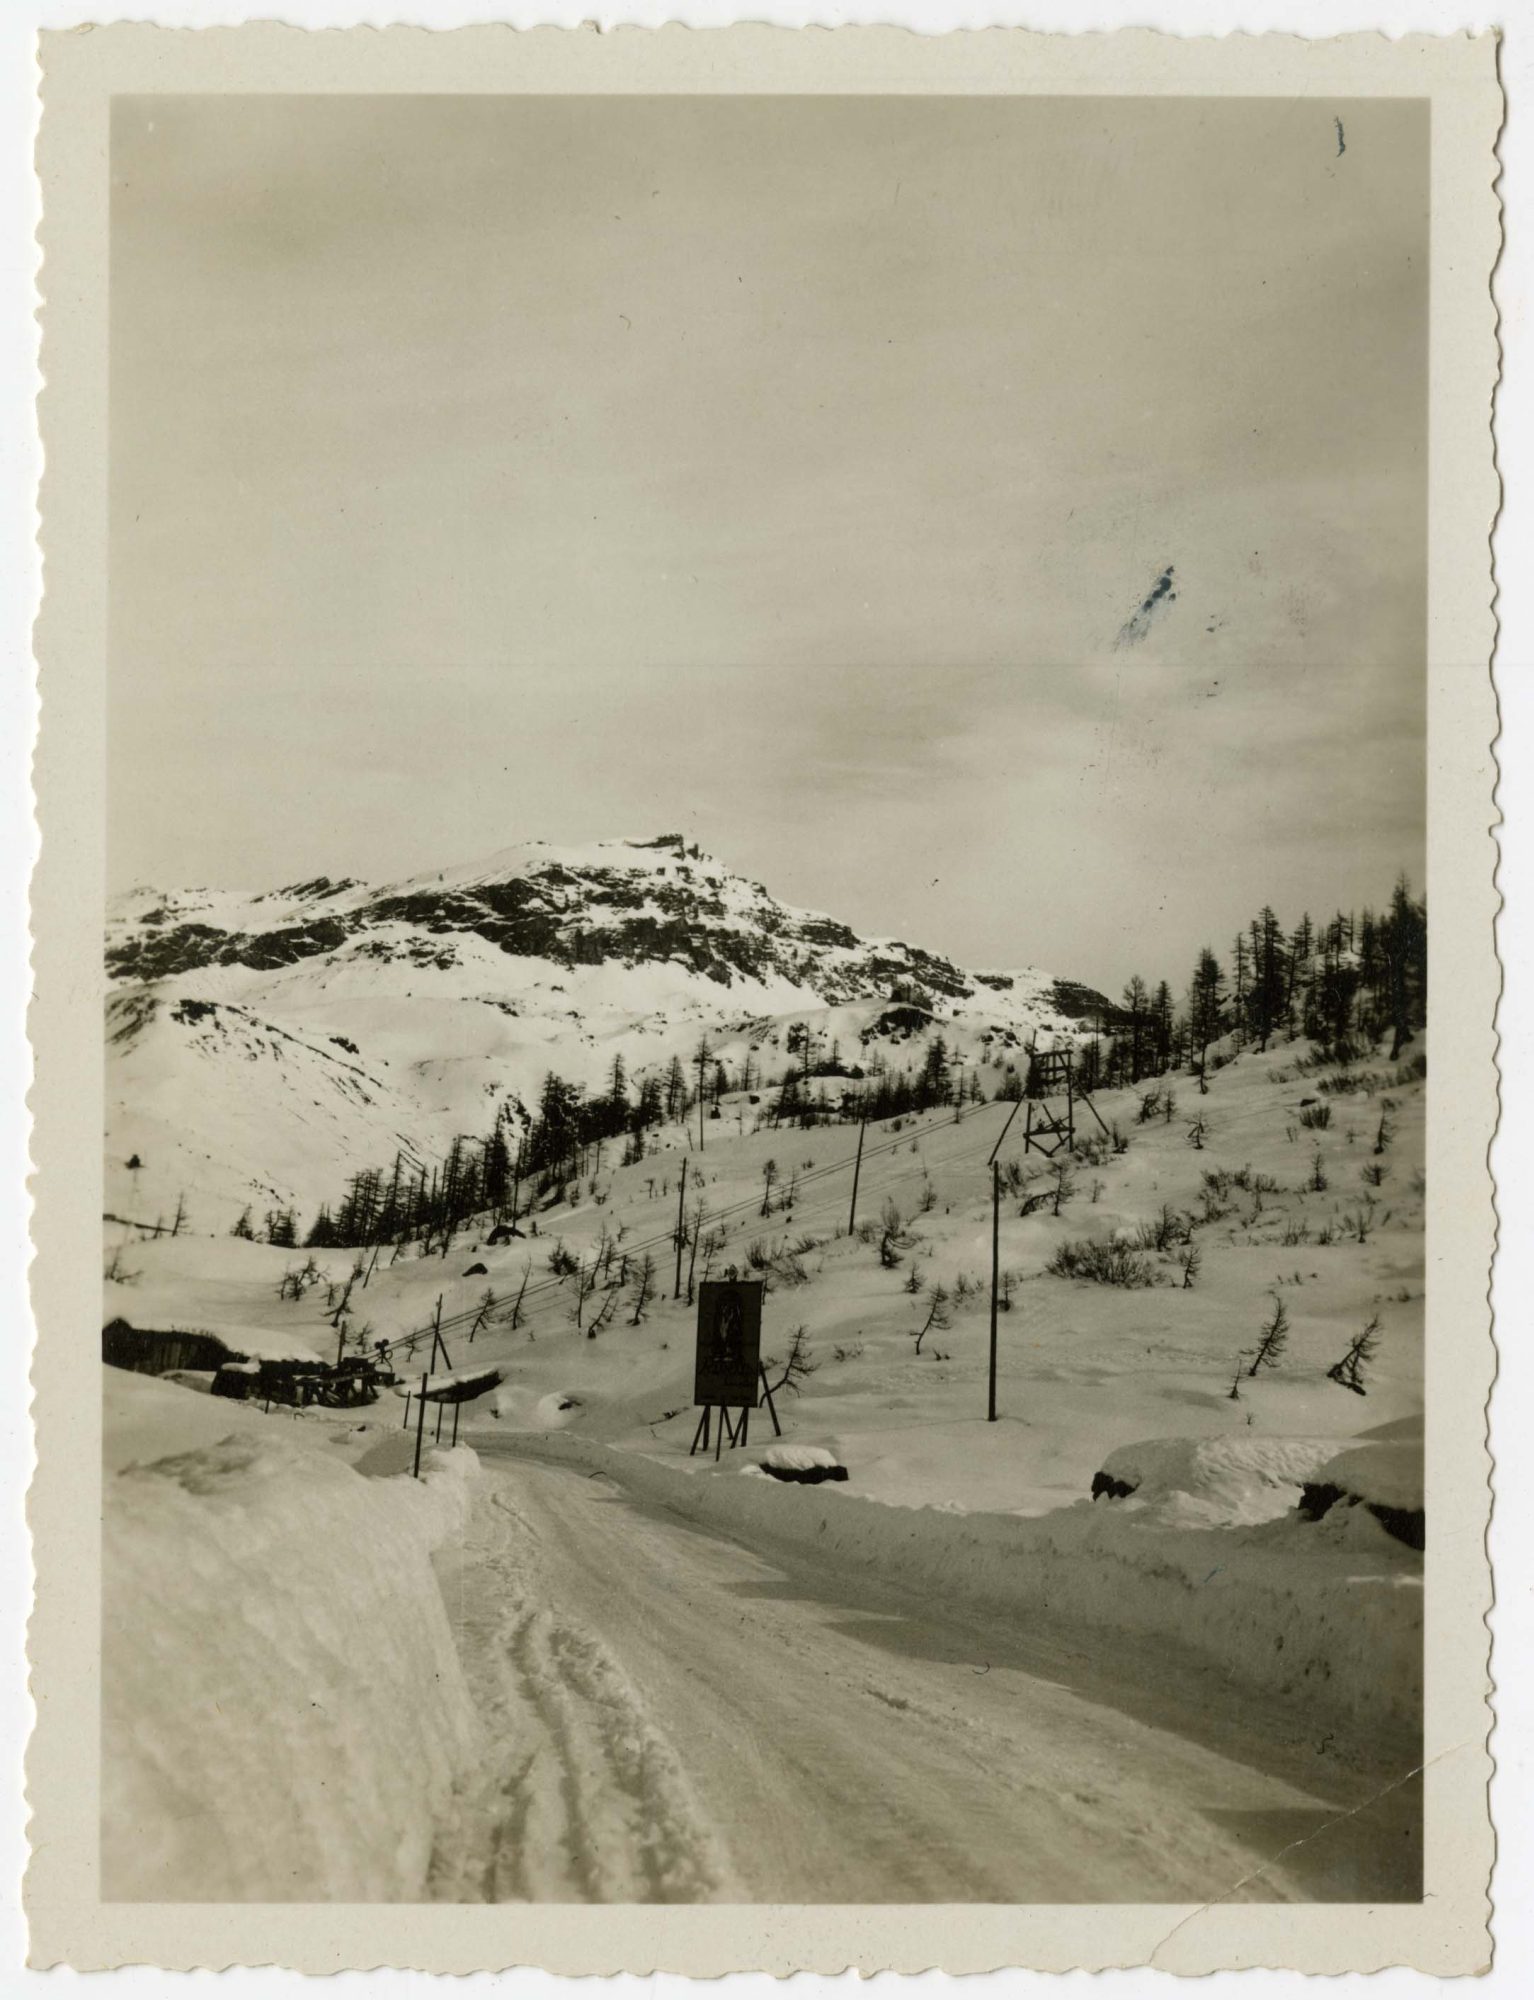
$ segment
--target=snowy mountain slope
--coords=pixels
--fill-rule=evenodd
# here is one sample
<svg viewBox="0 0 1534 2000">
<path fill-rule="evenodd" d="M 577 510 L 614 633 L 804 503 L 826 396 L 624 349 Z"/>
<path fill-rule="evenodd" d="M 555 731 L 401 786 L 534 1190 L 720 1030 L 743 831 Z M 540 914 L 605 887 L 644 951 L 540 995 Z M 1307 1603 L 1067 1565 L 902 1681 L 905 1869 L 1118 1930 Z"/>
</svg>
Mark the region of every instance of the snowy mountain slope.
<svg viewBox="0 0 1534 2000">
<path fill-rule="evenodd" d="M 442 1316 L 453 1371 L 493 1368 L 503 1385 L 462 1412 L 465 1451 L 443 1452 L 418 1493 L 396 1399 L 358 1410 L 257 1411 L 107 1370 L 105 1533 L 116 1576 L 106 1761 L 121 1824 L 159 1825 L 165 1838 L 108 1851 L 113 1880 L 138 1892 L 290 1894 L 295 1853 L 309 1898 L 377 1893 L 550 1898 L 870 1896 L 899 1884 L 910 1897 L 1226 1893 L 1362 1900 L 1416 1895 L 1423 1557 L 1360 1505 L 1301 1514 L 1302 1483 L 1341 1466 L 1348 1494 L 1420 1505 L 1426 1083 L 1376 1050 L 1338 1066 L 1302 1042 L 1237 1053 L 1208 1078 L 1167 1077 L 1177 1115 L 1143 1118 L 1143 1085 L 1095 1096 L 1128 1145 L 1082 1161 L 1057 1214 L 1009 1197 L 1000 1216 L 999 1421 L 987 1423 L 990 1160 L 1011 1106 L 942 1107 L 869 1125 L 858 1216 L 904 1218 L 891 1269 L 878 1230 L 847 1233 L 852 1132 L 738 1129 L 733 1101 L 705 1138 L 666 1126 L 642 1161 L 614 1159 L 525 1236 L 492 1245 L 478 1220 L 443 1247 L 384 1250 L 353 1296 L 348 1348 L 388 1336 L 407 1381 L 431 1356 L 401 1338 Z M 767 1409 L 753 1411 L 746 1448 L 691 1456 L 694 1310 L 675 1289 L 671 1230 L 682 1166 L 720 1237 L 712 1267 L 764 1268 L 763 1349 L 775 1378 L 801 1325 L 812 1367 L 776 1399 L 787 1445 L 836 1457 L 849 1482 L 804 1490 L 751 1476 L 775 1440 Z M 103 1313 L 151 1326 L 254 1326 L 328 1356 L 353 1249 L 318 1250 L 316 1284 L 284 1287 L 306 1253 L 197 1232 L 150 1242 L 114 1229 Z M 1138 1234 L 1167 1209 L 1190 1217 L 1202 1261 L 1190 1285 L 1179 1246 L 1145 1253 L 1152 1284 L 1092 1284 L 1053 1268 L 1063 1242 Z M 438 1762 L 401 1764 L 389 1727 L 347 1701 L 344 1669 L 378 1652 L 391 1701 L 439 1722 Z M 586 1265 L 618 1230 L 631 1273 L 601 1326 L 556 1244 Z M 335 1800 L 311 1806 L 307 1777 L 340 1768 L 371 1816 L 314 1859 Z M 1248 1374 L 1255 1338 L 1281 1296 L 1291 1335 L 1276 1364 Z M 1330 1371 L 1371 1318 L 1381 1337 L 1356 1394 Z M 950 1323 L 914 1342 L 934 1284 L 948 1291 Z M 998 1157 L 1042 1174 L 1014 1122 Z M 635 1278 L 648 1249 L 661 1265 L 658 1295 L 640 1302 Z M 854 1820 L 898 1830 L 874 1852 L 845 1834 Z M 462 1784 L 444 1804 L 439 1779 L 467 1751 Z M 1245 1801 L 1210 1835 L 1209 1799 Z M 1134 1492 L 1092 1499 L 1104 1468 Z M 185 1761 L 187 1716 L 212 1748 Z M 252 1615 L 272 1644 L 250 1652 Z"/>
<path fill-rule="evenodd" d="M 676 836 L 557 849 L 536 842 L 457 869 L 380 887 L 321 878 L 265 893 L 130 891 L 109 912 L 107 1208 L 149 1221 L 194 1189 L 213 1227 L 247 1204 L 315 1206 L 363 1160 L 444 1149 L 457 1131 L 483 1132 L 500 1102 L 530 1103 L 549 1069 L 590 1088 L 605 1081 L 618 1055 L 633 1082 L 690 1056 L 702 1032 L 733 1074 L 750 1056 L 765 1087 L 788 1070 L 787 1033 L 800 1024 L 848 1065 L 919 1063 L 927 1040 L 940 1032 L 961 1061 L 992 1064 L 989 1091 L 1034 1033 L 1068 1035 L 1111 1006 L 1099 993 L 1035 970 L 975 973 L 900 940 L 864 939 L 828 916 L 790 908 Z"/>
</svg>

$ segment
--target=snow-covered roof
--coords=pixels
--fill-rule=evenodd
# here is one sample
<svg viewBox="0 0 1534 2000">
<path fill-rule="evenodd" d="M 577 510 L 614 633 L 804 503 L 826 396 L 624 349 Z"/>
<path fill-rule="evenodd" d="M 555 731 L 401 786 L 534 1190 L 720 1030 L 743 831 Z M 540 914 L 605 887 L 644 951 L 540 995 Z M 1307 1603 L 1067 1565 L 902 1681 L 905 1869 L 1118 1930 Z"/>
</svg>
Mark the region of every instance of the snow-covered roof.
<svg viewBox="0 0 1534 2000">
<path fill-rule="evenodd" d="M 399 1397 L 423 1396 L 429 1401 L 465 1401 L 499 1386 L 504 1378 L 504 1370 L 498 1367 L 483 1365 L 431 1373 L 426 1376 L 423 1390 L 422 1377 L 407 1375 L 395 1385 L 394 1393 Z"/>
<path fill-rule="evenodd" d="M 321 1359 L 313 1344 L 291 1334 L 241 1322 L 184 1315 L 156 1315 L 157 1325 L 150 1327 L 129 1321 L 136 1332 L 172 1332 L 207 1335 L 221 1342 L 234 1355 L 269 1361 L 315 1362 Z"/>
</svg>

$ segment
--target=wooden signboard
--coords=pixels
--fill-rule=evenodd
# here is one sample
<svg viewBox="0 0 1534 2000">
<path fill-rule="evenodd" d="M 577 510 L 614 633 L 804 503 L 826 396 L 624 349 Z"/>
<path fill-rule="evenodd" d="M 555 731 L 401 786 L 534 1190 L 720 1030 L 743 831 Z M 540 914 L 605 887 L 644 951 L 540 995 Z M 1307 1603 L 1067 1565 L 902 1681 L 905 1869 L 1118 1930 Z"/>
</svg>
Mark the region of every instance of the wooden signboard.
<svg viewBox="0 0 1534 2000">
<path fill-rule="evenodd" d="M 722 1407 L 753 1407 L 757 1402 L 761 1369 L 760 1352 L 763 1286 L 761 1281 L 705 1281 L 699 1286 L 695 1370 L 694 1403 Z"/>
</svg>

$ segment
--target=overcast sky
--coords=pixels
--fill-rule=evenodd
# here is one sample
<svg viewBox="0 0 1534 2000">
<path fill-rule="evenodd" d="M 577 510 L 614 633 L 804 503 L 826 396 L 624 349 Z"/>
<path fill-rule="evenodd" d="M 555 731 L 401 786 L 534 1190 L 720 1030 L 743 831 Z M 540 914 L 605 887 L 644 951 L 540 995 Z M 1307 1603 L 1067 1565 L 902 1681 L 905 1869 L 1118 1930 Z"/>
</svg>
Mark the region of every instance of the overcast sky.
<svg viewBox="0 0 1534 2000">
<path fill-rule="evenodd" d="M 110 874 L 114 883 L 268 885 L 319 872 L 391 879 L 513 844 L 682 830 L 786 899 L 986 965 L 1037 964 L 1116 989 L 1133 969 L 1183 984 L 1192 954 L 1269 900 L 1282 914 L 1383 898 L 1403 865 L 1420 880 L 1424 810 L 1427 113 L 1416 103 L 899 99 L 340 99 L 118 99 L 112 161 Z"/>
</svg>

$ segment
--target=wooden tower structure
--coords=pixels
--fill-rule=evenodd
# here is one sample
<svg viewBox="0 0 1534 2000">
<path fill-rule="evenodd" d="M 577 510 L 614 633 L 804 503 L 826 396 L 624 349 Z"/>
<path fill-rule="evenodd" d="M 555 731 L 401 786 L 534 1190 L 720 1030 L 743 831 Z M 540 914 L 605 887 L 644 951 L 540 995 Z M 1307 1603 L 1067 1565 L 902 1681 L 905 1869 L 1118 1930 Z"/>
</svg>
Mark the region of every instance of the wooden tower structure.
<svg viewBox="0 0 1534 2000">
<path fill-rule="evenodd" d="M 1024 1152 L 1035 1150 L 1048 1157 L 1075 1145 L 1076 1106 L 1085 1105 L 1106 1137 L 1109 1133 L 1088 1092 L 1081 1088 L 1075 1077 L 1074 1051 L 1069 1048 L 1040 1051 L 1030 1047 L 1025 1109 Z"/>
</svg>

